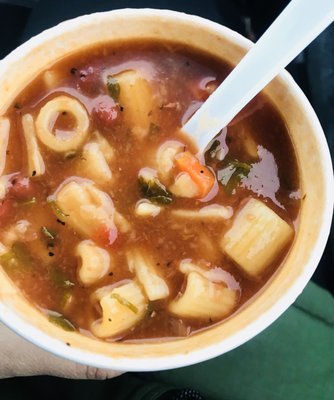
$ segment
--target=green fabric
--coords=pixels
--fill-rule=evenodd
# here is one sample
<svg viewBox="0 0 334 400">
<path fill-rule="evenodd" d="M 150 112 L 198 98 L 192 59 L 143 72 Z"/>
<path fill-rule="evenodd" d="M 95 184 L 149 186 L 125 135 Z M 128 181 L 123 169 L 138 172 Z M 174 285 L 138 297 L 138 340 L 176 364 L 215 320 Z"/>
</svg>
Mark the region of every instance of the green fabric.
<svg viewBox="0 0 334 400">
<path fill-rule="evenodd" d="M 247 343 L 231 352 L 204 363 L 181 369 L 142 375 L 143 378 L 182 387 L 191 387 L 197 389 L 209 400 L 257 400 L 261 399 L 280 400 L 334 400 L 334 300 L 330 294 L 313 283 L 309 283 L 306 289 L 293 306 L 287 312 L 265 331 Z"/>
</svg>

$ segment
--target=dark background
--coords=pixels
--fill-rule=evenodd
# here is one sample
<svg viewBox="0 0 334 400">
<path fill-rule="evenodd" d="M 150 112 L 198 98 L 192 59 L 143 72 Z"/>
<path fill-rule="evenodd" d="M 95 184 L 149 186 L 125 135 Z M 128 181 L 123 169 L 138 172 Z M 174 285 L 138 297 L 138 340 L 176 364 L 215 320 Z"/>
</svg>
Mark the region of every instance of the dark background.
<svg viewBox="0 0 334 400">
<path fill-rule="evenodd" d="M 256 41 L 280 12 L 288 4 L 288 0 L 220 0 L 190 1 L 158 0 L 154 1 L 86 0 L 0 0 L 0 58 L 2 58 L 21 43 L 41 31 L 69 18 L 88 13 L 128 7 L 138 8 L 143 7 L 164 8 L 187 12 L 210 19 L 227 26 Z M 310 46 L 295 59 L 287 68 L 307 96 L 316 111 L 324 130 L 333 158 L 334 150 L 334 23 L 318 37 Z M 62 380 L 59 386 L 60 380 L 55 378 L 45 377 L 25 378 L 25 399 L 39 398 L 37 390 L 50 400 L 62 398 L 75 399 L 77 394 L 75 386 L 71 382 Z M 334 242 L 333 229 L 324 254 L 312 280 L 334 295 Z M 104 386 L 98 382 L 82 383 L 87 389 L 87 398 L 103 398 L 99 395 Z M 15 381 L 22 383 L 22 380 L 14 379 L 7 382 L 3 381 L 0 390 L 0 400 L 2 389 L 6 394 L 6 387 L 10 388 L 13 398 L 22 398 L 15 396 Z M 80 398 L 84 400 L 86 396 L 80 393 Z"/>
</svg>

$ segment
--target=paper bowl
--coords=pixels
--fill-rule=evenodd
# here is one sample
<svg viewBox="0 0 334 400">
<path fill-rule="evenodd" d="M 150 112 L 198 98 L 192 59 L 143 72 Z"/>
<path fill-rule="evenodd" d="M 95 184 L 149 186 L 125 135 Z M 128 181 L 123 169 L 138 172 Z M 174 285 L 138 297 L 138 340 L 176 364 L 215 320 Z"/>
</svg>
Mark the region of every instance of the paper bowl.
<svg viewBox="0 0 334 400">
<path fill-rule="evenodd" d="M 284 71 L 266 87 L 265 92 L 279 110 L 288 127 L 295 150 L 299 167 L 303 199 L 301 207 L 297 234 L 291 249 L 283 264 L 262 290 L 237 312 L 225 321 L 192 336 L 182 339 L 135 344 L 119 343 L 109 343 L 71 332 L 67 332 L 50 323 L 41 313 L 24 298 L 2 269 L 0 271 L 0 317 L 2 321 L 20 335 L 41 347 L 55 354 L 77 362 L 93 366 L 124 371 L 148 371 L 175 368 L 197 363 L 225 353 L 244 343 L 262 331 L 281 315 L 295 300 L 310 279 L 321 257 L 329 233 L 333 203 L 333 176 L 329 152 L 321 126 L 307 99 L 288 73 Z M 64 57 L 93 44 L 109 41 L 152 39 L 170 40 L 203 50 L 235 65 L 253 44 L 247 39 L 225 27 L 201 18 L 167 10 L 137 9 L 124 9 L 110 12 L 93 14 L 67 21 L 38 35 L 21 46 L 0 62 L 0 90 L 1 96 L 0 115 L 5 114 L 8 107 L 21 90 L 42 71 Z"/>
</svg>

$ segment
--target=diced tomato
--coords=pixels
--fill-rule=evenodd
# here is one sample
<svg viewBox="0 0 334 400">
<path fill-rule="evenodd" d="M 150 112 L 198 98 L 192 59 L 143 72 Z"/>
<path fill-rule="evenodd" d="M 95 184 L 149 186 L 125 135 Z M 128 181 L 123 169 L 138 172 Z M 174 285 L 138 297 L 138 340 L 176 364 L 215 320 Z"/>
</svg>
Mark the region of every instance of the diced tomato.
<svg viewBox="0 0 334 400">
<path fill-rule="evenodd" d="M 5 199 L 1 201 L 0 202 L 0 226 L 2 221 L 7 218 L 12 210 L 13 206 L 13 201 L 10 199 Z"/>
<path fill-rule="evenodd" d="M 89 95 L 95 95 L 100 92 L 102 86 L 101 71 L 100 69 L 92 66 L 90 66 L 90 67 L 76 71 L 76 73 L 78 77 L 78 85 L 80 89 L 84 92 Z"/>
<path fill-rule="evenodd" d="M 104 225 L 103 225 L 98 228 L 97 228 L 96 232 L 93 236 L 93 240 L 97 243 L 105 247 L 108 247 L 114 244 L 114 243 L 118 237 L 118 232 L 116 227 L 108 227 Z"/>
<path fill-rule="evenodd" d="M 25 176 L 21 174 L 18 174 L 13 177 L 10 181 L 11 185 L 9 189 L 9 194 L 16 198 L 21 200 L 30 198 L 34 196 L 36 192 L 36 188 L 32 181 L 31 183 L 30 178 Z"/>
<path fill-rule="evenodd" d="M 114 126 L 117 119 L 118 119 L 120 111 L 119 105 L 117 105 L 113 99 L 107 95 L 100 96 L 94 101 L 93 112 L 93 116 L 97 123 L 103 126 L 103 127 L 110 128 Z"/>
<path fill-rule="evenodd" d="M 215 81 L 215 77 L 209 76 L 210 77 L 205 77 L 203 78 L 199 81 L 194 81 L 190 83 L 190 90 L 196 100 L 204 101 L 209 97 L 218 86 L 218 84 L 216 80 Z"/>
</svg>

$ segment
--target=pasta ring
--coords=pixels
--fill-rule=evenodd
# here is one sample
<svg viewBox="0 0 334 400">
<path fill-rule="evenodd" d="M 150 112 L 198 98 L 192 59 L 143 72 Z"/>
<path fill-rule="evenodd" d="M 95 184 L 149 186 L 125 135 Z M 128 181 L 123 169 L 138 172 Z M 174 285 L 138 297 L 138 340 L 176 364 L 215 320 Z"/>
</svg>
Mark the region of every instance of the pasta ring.
<svg viewBox="0 0 334 400">
<path fill-rule="evenodd" d="M 83 105 L 77 99 L 62 95 L 51 100 L 42 107 L 38 115 L 36 122 L 36 132 L 39 139 L 44 145 L 57 152 L 66 152 L 71 150 L 75 150 L 82 144 L 88 133 L 89 123 L 89 117 Z M 65 139 L 58 137 L 52 133 L 51 126 L 52 128 L 52 121 L 54 121 L 59 113 L 65 111 L 70 113 L 76 118 L 76 126 L 73 131 L 73 133 L 70 137 Z"/>
</svg>

